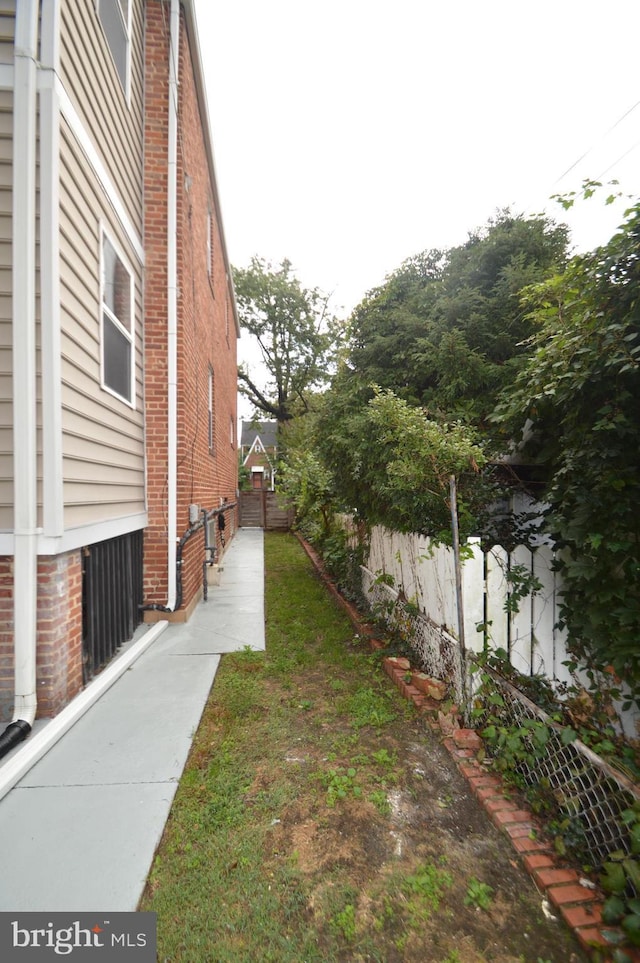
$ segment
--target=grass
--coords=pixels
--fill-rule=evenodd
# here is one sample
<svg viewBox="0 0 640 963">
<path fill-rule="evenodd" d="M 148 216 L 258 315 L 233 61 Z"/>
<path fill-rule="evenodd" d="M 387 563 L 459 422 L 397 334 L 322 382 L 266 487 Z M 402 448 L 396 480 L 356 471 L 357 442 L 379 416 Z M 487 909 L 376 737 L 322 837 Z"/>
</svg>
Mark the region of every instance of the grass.
<svg viewBox="0 0 640 963">
<path fill-rule="evenodd" d="M 326 963 L 348 960 L 441 962 L 517 961 L 518 955 L 484 954 L 483 942 L 493 939 L 498 924 L 465 904 L 465 896 L 485 896 L 478 879 L 467 874 L 468 853 L 457 854 L 446 834 L 428 829 L 432 821 L 443 818 L 437 791 L 411 769 L 406 744 L 425 737 L 424 726 L 382 673 L 379 660 L 355 634 L 349 619 L 336 607 L 293 536 L 265 535 L 266 654 L 247 650 L 223 656 L 139 909 L 158 913 L 158 960 L 168 963 Z M 403 792 L 415 802 L 416 821 L 413 845 L 396 852 L 400 830 L 391 803 L 392 795 Z M 517 895 L 517 935 L 521 940 L 528 917 Z M 476 868 L 483 862 L 474 855 L 470 865 Z M 463 926 L 464 950 L 457 956 Z M 487 850 L 491 870 L 496 852 Z M 561 960 L 570 959 L 563 944 Z"/>
<path fill-rule="evenodd" d="M 267 655 L 248 650 L 224 656 L 173 807 L 165 835 L 152 869 L 143 905 L 159 914 L 159 959 L 206 961 L 274 960 L 291 961 L 328 959 L 309 923 L 304 882 L 294 856 L 269 855 L 269 839 L 280 813 L 302 793 L 316 792 L 306 767 L 282 761 L 294 756 L 302 719 L 315 709 L 300 685 L 306 671 L 334 673 L 335 689 L 344 696 L 354 729 L 367 725 L 367 717 L 379 720 L 389 717 L 389 696 L 381 687 L 373 660 L 354 640 L 353 628 L 329 600 L 323 587 L 313 577 L 296 541 L 277 538 L 267 549 Z M 330 945 L 350 934 L 348 902 L 333 912 L 327 907 L 327 939 Z M 327 767 L 322 776 L 328 796 L 338 798 L 343 790 L 336 770 Z M 324 736 L 324 749 L 329 754 L 334 741 L 330 728 Z M 360 671 L 370 680 L 361 695 Z M 352 796 L 353 790 L 350 767 L 344 774 Z M 327 714 L 343 711 L 335 705 Z"/>
</svg>

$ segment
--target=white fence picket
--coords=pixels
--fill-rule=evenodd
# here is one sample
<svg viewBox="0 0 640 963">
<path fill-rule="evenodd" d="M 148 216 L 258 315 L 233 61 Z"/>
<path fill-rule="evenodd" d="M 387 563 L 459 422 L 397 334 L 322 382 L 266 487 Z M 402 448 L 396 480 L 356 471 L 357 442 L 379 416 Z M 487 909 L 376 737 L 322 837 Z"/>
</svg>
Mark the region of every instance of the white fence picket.
<svg viewBox="0 0 640 963">
<path fill-rule="evenodd" d="M 516 670 L 524 675 L 530 674 L 532 666 L 532 612 L 531 595 L 528 591 L 525 596 L 519 600 L 516 608 L 510 610 L 510 640 L 509 649 L 510 661 Z M 530 577 L 532 573 L 532 553 L 527 547 L 522 545 L 516 547 L 510 555 L 509 564 L 511 573 L 521 568 L 524 577 Z M 508 594 L 511 598 L 512 590 L 517 586 L 517 582 L 508 585 Z"/>
<path fill-rule="evenodd" d="M 508 552 L 500 546 L 493 546 L 486 554 L 486 617 L 488 637 L 492 648 L 508 651 L 509 637 L 508 615 L 505 610 L 505 604 L 508 586 L 506 575 L 508 568 Z"/>
<path fill-rule="evenodd" d="M 484 574 L 484 555 L 479 538 L 469 539 L 468 548 L 471 553 L 470 557 L 465 559 L 462 569 L 462 590 L 466 648 L 477 653 L 482 652 L 484 645 L 484 597 L 485 593 Z"/>
<path fill-rule="evenodd" d="M 552 569 L 554 551 L 549 545 L 542 545 L 535 550 L 533 557 L 534 565 L 534 575 L 541 587 L 532 597 L 533 660 L 532 669 L 535 674 L 542 675 L 549 679 L 558 678 L 558 669 L 564 669 L 561 665 L 557 665 L 556 652 L 556 580 L 555 573 Z"/>
</svg>

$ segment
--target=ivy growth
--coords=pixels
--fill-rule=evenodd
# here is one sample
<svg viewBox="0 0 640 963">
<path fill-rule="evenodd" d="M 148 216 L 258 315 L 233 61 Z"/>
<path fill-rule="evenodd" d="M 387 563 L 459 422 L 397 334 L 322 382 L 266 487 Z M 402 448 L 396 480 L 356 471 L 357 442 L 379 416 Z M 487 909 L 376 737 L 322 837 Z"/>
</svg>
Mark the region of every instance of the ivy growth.
<svg viewBox="0 0 640 963">
<path fill-rule="evenodd" d="M 624 225 L 608 243 L 589 254 L 572 259 L 563 274 L 527 291 L 525 304 L 539 329 L 531 343 L 532 354 L 495 415 L 511 437 L 520 437 L 526 425 L 520 452 L 537 462 L 548 473 L 546 528 L 555 543 L 564 586 L 560 608 L 561 624 L 568 628 L 570 648 L 577 660 L 602 673 L 610 668 L 630 685 L 632 698 L 640 705 L 640 649 L 636 641 L 640 620 L 640 425 L 640 204 L 633 206 Z"/>
<path fill-rule="evenodd" d="M 609 860 L 604 863 L 600 880 L 603 889 L 607 895 L 602 912 L 603 922 L 609 926 L 616 926 L 620 929 L 603 931 L 605 938 L 617 948 L 614 955 L 614 960 L 624 963 L 630 962 L 631 957 L 623 952 L 625 946 L 640 947 L 640 803 L 636 803 L 621 814 L 628 831 L 629 843 L 629 851 L 619 851 L 612 853 Z"/>
<path fill-rule="evenodd" d="M 591 702 L 589 695 L 577 687 L 564 687 L 561 700 L 546 679 L 539 676 L 523 677 L 509 665 L 505 652 L 499 650 L 479 656 L 473 670 L 478 676 L 472 717 L 483 738 L 486 753 L 493 768 L 500 772 L 504 780 L 524 794 L 534 812 L 544 814 L 546 828 L 554 838 L 555 849 L 562 855 L 570 853 L 586 867 L 593 863 L 592 852 L 588 839 L 589 825 L 574 794 L 559 790 L 560 784 L 549 771 L 547 763 L 577 739 L 631 779 L 637 778 L 640 773 L 633 749 L 625 743 L 610 724 L 605 724 L 595 708 L 593 717 L 586 718 L 585 713 Z M 538 707 L 544 706 L 544 712 L 538 715 L 512 711 L 513 700 L 502 680 L 514 688 L 524 691 Z M 589 765 L 579 754 L 572 752 L 568 764 L 572 781 Z M 611 781 L 611 792 L 616 793 L 616 785 Z M 637 836 L 640 842 L 640 822 Z"/>
</svg>

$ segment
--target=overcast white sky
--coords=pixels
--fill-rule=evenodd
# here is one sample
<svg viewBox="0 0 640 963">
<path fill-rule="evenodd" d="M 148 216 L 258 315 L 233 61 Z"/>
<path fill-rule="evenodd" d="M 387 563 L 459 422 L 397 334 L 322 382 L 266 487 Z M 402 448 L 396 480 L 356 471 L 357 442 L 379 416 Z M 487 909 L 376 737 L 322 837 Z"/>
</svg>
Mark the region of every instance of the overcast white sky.
<svg viewBox="0 0 640 963">
<path fill-rule="evenodd" d="M 245 267 L 253 253 L 274 261 L 289 257 L 302 283 L 332 293 L 334 310 L 347 312 L 408 257 L 428 248 L 459 245 L 500 206 L 530 214 L 546 208 L 574 226 L 574 241 L 583 250 L 607 239 L 621 219 L 621 209 L 612 212 L 593 200 L 569 216 L 547 200 L 551 194 L 578 188 L 585 177 L 620 180 L 622 190 L 640 196 L 640 77 L 637 54 L 640 20 L 639 0 L 363 0 L 195 0 L 225 231 L 232 264 Z"/>
</svg>

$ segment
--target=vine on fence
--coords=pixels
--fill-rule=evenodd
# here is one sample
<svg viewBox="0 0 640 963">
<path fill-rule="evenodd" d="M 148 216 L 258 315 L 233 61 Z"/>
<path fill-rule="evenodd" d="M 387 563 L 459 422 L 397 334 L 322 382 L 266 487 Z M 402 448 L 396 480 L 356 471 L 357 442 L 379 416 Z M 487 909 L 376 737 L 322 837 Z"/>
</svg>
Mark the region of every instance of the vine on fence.
<svg viewBox="0 0 640 963">
<path fill-rule="evenodd" d="M 602 915 L 603 922 L 608 925 L 618 926 L 623 930 L 604 930 L 604 936 L 610 943 L 618 946 L 613 958 L 615 963 L 631 963 L 631 959 L 624 951 L 624 945 L 629 944 L 634 947 L 640 946 L 640 803 L 636 803 L 620 815 L 628 831 L 630 853 L 620 850 L 611 854 L 609 860 L 604 863 L 600 877 L 601 886 L 608 895 L 603 906 Z"/>
</svg>

